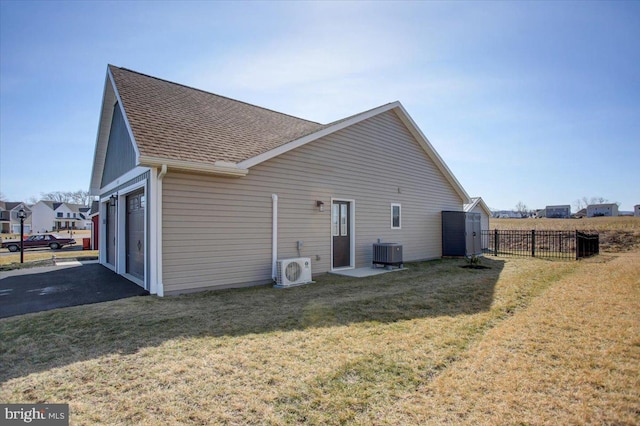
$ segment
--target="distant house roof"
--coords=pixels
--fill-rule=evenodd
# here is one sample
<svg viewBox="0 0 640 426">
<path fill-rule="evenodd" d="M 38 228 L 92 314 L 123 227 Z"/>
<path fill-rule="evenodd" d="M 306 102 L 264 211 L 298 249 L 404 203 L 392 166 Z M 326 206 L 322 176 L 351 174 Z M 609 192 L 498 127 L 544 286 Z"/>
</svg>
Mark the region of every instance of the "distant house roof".
<svg viewBox="0 0 640 426">
<path fill-rule="evenodd" d="M 587 209 L 599 208 L 606 207 L 610 207 L 614 206 L 618 207 L 616 203 L 603 203 L 601 204 L 591 204 L 587 206 Z"/>
<path fill-rule="evenodd" d="M 587 215 L 587 210 L 588 209 L 585 208 L 581 209 L 574 214 L 573 213 L 573 217 L 579 218 L 584 217 Z"/>
<path fill-rule="evenodd" d="M 41 200 L 40 202 L 53 210 L 55 210 L 65 203 L 46 200 Z"/>
<path fill-rule="evenodd" d="M 26 208 L 29 208 L 22 202 L 1 202 L 0 207 L 1 207 L 6 210 L 12 210 L 17 207 L 21 205 L 22 205 Z"/>
<path fill-rule="evenodd" d="M 99 214 L 99 201 L 92 201 L 92 203 L 88 215 L 89 213 L 89 217 Z"/>
</svg>

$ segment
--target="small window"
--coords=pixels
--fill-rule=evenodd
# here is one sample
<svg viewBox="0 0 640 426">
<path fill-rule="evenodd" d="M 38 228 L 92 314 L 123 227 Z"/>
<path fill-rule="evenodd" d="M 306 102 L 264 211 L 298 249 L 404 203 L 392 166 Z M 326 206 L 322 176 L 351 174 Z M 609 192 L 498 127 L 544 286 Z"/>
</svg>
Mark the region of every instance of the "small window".
<svg viewBox="0 0 640 426">
<path fill-rule="evenodd" d="M 63 217 L 63 213 L 62 212 L 58 212 L 57 215 L 58 218 L 62 218 Z"/>
<path fill-rule="evenodd" d="M 401 205 L 399 204 L 391 204 L 391 229 L 401 229 Z"/>
</svg>

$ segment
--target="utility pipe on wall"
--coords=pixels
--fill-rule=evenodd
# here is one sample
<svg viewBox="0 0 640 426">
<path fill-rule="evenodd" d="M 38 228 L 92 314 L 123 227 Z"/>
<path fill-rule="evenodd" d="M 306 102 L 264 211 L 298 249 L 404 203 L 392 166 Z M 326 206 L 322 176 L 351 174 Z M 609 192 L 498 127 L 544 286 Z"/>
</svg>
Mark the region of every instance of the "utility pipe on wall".
<svg viewBox="0 0 640 426">
<path fill-rule="evenodd" d="M 278 204 L 278 198 L 277 194 L 272 194 L 272 277 L 275 281 L 277 278 L 277 226 Z"/>
<path fill-rule="evenodd" d="M 157 201 L 158 209 L 157 207 L 156 236 L 156 241 L 157 245 L 156 254 L 157 255 L 156 262 L 156 294 L 160 297 L 164 297 L 163 278 L 163 264 L 162 260 L 163 256 L 162 244 L 163 222 L 162 212 L 163 208 L 163 200 L 162 196 L 163 190 L 163 179 L 167 172 L 167 164 L 162 164 L 161 169 L 157 176 Z"/>
</svg>

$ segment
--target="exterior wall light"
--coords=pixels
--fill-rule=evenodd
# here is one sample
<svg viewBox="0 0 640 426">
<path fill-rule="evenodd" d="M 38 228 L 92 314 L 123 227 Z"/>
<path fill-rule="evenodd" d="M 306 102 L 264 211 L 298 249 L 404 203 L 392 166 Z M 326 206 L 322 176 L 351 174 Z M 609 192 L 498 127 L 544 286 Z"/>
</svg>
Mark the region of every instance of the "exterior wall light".
<svg viewBox="0 0 640 426">
<path fill-rule="evenodd" d="M 117 195 L 114 194 L 110 196 L 109 206 L 114 207 L 116 204 L 117 199 Z"/>
<path fill-rule="evenodd" d="M 317 200 L 316 203 L 317 209 L 318 207 L 319 212 L 324 212 L 324 202 L 319 200 Z"/>
</svg>

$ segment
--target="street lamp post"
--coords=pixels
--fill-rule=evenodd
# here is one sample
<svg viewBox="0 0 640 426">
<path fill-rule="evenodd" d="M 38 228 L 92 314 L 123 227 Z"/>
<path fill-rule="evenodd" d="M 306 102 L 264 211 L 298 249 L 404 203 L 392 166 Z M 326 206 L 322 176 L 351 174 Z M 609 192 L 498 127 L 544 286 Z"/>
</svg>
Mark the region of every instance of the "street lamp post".
<svg viewBox="0 0 640 426">
<path fill-rule="evenodd" d="M 20 264 L 24 263 L 24 242 L 23 244 L 24 238 L 24 221 L 26 217 L 26 212 L 21 208 L 18 212 L 18 217 L 20 220 Z"/>
</svg>

